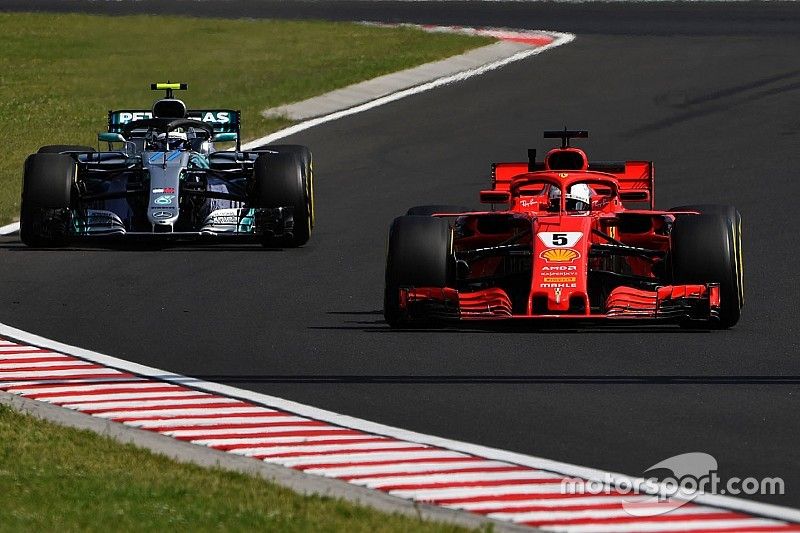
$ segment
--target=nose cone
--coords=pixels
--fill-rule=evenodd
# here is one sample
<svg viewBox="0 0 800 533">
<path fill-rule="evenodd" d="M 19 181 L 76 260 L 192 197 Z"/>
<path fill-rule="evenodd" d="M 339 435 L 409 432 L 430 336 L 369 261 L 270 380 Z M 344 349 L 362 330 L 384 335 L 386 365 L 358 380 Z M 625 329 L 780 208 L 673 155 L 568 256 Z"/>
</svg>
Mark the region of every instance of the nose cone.
<svg viewBox="0 0 800 533">
<path fill-rule="evenodd" d="M 588 257 L 592 222 L 591 217 L 550 216 L 539 218 L 535 223 L 536 239 L 534 239 L 533 268 L 530 307 L 531 314 L 559 314 L 579 312 L 587 314 L 590 312 L 588 299 L 587 284 Z"/>
<path fill-rule="evenodd" d="M 150 190 L 148 208 L 148 219 L 153 227 L 154 231 L 171 231 L 180 214 L 179 198 L 180 182 L 183 172 L 189 163 L 189 152 L 173 151 L 171 152 L 144 152 L 143 157 L 147 165 L 150 178 Z"/>
</svg>

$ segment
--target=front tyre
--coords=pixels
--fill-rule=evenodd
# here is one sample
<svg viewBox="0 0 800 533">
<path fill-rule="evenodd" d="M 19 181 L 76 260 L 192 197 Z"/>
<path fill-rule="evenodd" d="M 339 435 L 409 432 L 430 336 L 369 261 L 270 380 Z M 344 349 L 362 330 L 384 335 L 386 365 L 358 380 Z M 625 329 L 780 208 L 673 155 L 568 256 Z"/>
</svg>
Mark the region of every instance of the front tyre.
<svg viewBox="0 0 800 533">
<path fill-rule="evenodd" d="M 451 214 L 460 213 L 466 213 L 475 210 L 464 206 L 450 205 L 437 204 L 433 205 L 424 205 L 412 207 L 407 210 L 406 215 L 415 216 L 431 216 L 437 213 Z"/>
<path fill-rule="evenodd" d="M 276 244 L 289 247 L 296 247 L 301 246 L 309 240 L 312 230 L 312 218 L 311 214 L 312 204 L 303 176 L 302 164 L 294 154 L 289 153 L 261 154 L 257 159 L 254 166 L 254 179 L 252 195 L 254 207 L 269 208 L 291 208 L 293 218 L 293 226 L 291 235 L 274 239 L 266 235 L 262 243 L 267 246 Z"/>
<path fill-rule="evenodd" d="M 312 153 L 309 148 L 303 145 L 285 144 L 287 145 L 270 145 L 265 148 L 276 151 L 280 153 L 289 153 L 295 155 L 300 162 L 303 174 L 303 180 L 308 202 L 308 208 L 311 219 L 311 229 L 315 228 L 316 218 L 314 199 L 313 159 Z"/>
<path fill-rule="evenodd" d="M 45 145 L 38 149 L 37 153 L 46 153 L 50 154 L 54 153 L 71 152 L 95 152 L 96 150 L 92 147 L 80 145 Z"/>
<path fill-rule="evenodd" d="M 677 216 L 671 234 L 670 261 L 673 279 L 676 284 L 693 284 L 720 283 L 720 315 L 719 322 L 711 324 L 723 329 L 733 327 L 739 320 L 742 303 L 741 297 L 742 291 L 741 283 L 742 277 L 740 252 L 742 243 L 737 242 L 739 233 L 734 221 L 726 216 L 718 214 Z"/>
<path fill-rule="evenodd" d="M 29 156 L 25 161 L 23 179 L 20 216 L 20 238 L 23 243 L 32 247 L 46 247 L 63 245 L 67 242 L 72 190 L 77 174 L 77 165 L 74 159 L 68 155 L 53 153 L 37 153 Z"/>
<path fill-rule="evenodd" d="M 744 305 L 744 273 L 742 247 L 742 224 L 741 215 L 735 207 L 730 205 L 712 204 L 699 204 L 695 205 L 687 205 L 670 208 L 670 211 L 696 211 L 701 214 L 710 215 L 719 215 L 725 217 L 729 227 L 733 228 L 733 234 L 734 244 L 736 248 L 737 268 L 739 278 L 738 282 L 740 307 Z M 692 215 L 677 215 L 679 217 Z"/>
<path fill-rule="evenodd" d="M 403 326 L 410 321 L 400 306 L 400 289 L 404 287 L 448 287 L 454 275 L 452 231 L 446 219 L 423 216 L 402 216 L 395 219 L 389 231 L 385 276 L 384 307 L 384 316 L 387 323 L 393 327 Z"/>
</svg>

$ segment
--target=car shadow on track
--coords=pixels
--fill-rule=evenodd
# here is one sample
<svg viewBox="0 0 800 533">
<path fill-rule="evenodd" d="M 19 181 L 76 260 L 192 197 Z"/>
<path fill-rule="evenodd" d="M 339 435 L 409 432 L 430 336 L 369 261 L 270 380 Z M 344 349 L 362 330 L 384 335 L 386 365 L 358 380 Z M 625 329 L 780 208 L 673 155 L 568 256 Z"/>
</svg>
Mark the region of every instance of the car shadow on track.
<svg viewBox="0 0 800 533">
<path fill-rule="evenodd" d="M 800 384 L 800 376 L 743 375 L 739 376 L 709 375 L 543 375 L 447 375 L 334 374 L 325 375 L 311 374 L 278 375 L 248 374 L 232 375 L 228 374 L 203 374 L 185 378 L 181 383 L 190 387 L 194 379 L 227 384 L 260 383 L 277 383 L 281 384 L 300 383 L 333 384 L 448 384 L 456 385 L 471 384 L 549 384 L 564 385 L 647 384 L 684 385 L 713 384 L 724 385 L 755 385 L 774 384 L 793 385 Z"/>
<path fill-rule="evenodd" d="M 578 324 L 572 322 L 568 324 L 557 321 L 522 321 L 506 322 L 494 321 L 462 323 L 452 323 L 442 322 L 432 327 L 429 325 L 416 327 L 392 328 L 384 321 L 382 310 L 371 310 L 367 311 L 328 311 L 327 315 L 336 316 L 375 317 L 375 320 L 344 320 L 341 326 L 309 326 L 308 329 L 321 330 L 358 330 L 371 333 L 514 333 L 558 334 L 587 332 L 609 334 L 654 333 L 673 333 L 694 334 L 711 333 L 715 331 L 709 328 L 681 328 L 674 324 L 667 324 L 655 322 L 644 323 L 640 321 L 623 323 L 607 324 L 590 323 Z"/>
<path fill-rule="evenodd" d="M 198 244 L 138 243 L 107 245 L 51 247 L 31 248 L 18 242 L 0 244 L 0 250 L 5 250 L 15 253 L 25 252 L 29 253 L 72 252 L 157 252 L 161 253 L 174 252 L 229 252 L 233 251 L 244 252 L 282 252 L 290 249 L 278 247 L 265 247 L 258 244 L 227 244 L 205 243 Z"/>
</svg>

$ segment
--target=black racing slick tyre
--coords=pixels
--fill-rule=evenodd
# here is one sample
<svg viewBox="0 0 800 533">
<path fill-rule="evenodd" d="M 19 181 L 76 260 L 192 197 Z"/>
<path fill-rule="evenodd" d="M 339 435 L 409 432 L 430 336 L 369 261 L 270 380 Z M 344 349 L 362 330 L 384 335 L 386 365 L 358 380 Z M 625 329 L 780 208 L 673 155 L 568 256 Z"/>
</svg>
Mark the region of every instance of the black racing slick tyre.
<svg viewBox="0 0 800 533">
<path fill-rule="evenodd" d="M 685 215 L 676 219 L 671 232 L 670 262 L 674 283 L 682 284 L 720 283 L 720 314 L 719 321 L 710 323 L 711 327 L 728 328 L 733 326 L 738 322 L 742 303 L 740 297 L 741 291 L 740 282 L 742 276 L 738 252 L 741 248 L 740 243 L 736 244 L 737 234 L 736 227 L 728 217 L 718 214 Z M 692 326 L 694 322 L 687 322 L 683 325 Z"/>
<path fill-rule="evenodd" d="M 744 305 L 745 296 L 744 293 L 744 272 L 742 248 L 742 219 L 740 214 L 736 208 L 730 205 L 710 204 L 699 204 L 674 207 L 669 211 L 696 211 L 701 214 L 712 215 L 719 215 L 725 217 L 729 225 L 734 231 L 734 245 L 736 249 L 737 269 L 739 278 L 738 282 L 739 298 L 740 308 Z M 679 217 L 692 215 L 678 215 Z"/>
<path fill-rule="evenodd" d="M 414 216 L 430 216 L 437 213 L 463 213 L 473 211 L 473 209 L 462 206 L 433 204 L 435 205 L 426 205 L 416 206 L 408 209 L 405 215 Z"/>
<path fill-rule="evenodd" d="M 286 236 L 276 240 L 266 235 L 262 243 L 266 246 L 278 245 L 290 247 L 296 247 L 301 246 L 309 240 L 312 230 L 311 213 L 311 205 L 303 178 L 302 164 L 294 154 L 289 153 L 261 154 L 254 164 L 253 206 L 267 208 L 291 208 L 293 216 L 293 227 L 291 236 Z"/>
<path fill-rule="evenodd" d="M 446 219 L 422 216 L 402 216 L 394 219 L 389 232 L 385 275 L 384 314 L 386 322 L 393 327 L 406 325 L 408 321 L 400 307 L 400 287 L 443 287 L 452 286 L 451 280 L 454 276 L 453 244 L 452 231 Z"/>
<path fill-rule="evenodd" d="M 303 180 L 308 200 L 311 226 L 313 231 L 316 221 L 314 199 L 313 158 L 312 153 L 309 148 L 303 145 L 294 145 L 289 144 L 285 145 L 270 145 L 265 148 L 276 151 L 280 153 L 289 153 L 295 155 L 300 162 L 303 173 Z"/>
<path fill-rule="evenodd" d="M 20 215 L 20 238 L 23 243 L 32 247 L 62 246 L 67 241 L 72 189 L 77 173 L 76 161 L 67 155 L 48 153 L 37 153 L 29 156 L 25 161 L 23 178 Z"/>
<path fill-rule="evenodd" d="M 71 151 L 82 152 L 93 152 L 97 151 L 92 147 L 79 145 L 45 145 L 38 149 L 37 153 L 59 153 Z"/>
</svg>

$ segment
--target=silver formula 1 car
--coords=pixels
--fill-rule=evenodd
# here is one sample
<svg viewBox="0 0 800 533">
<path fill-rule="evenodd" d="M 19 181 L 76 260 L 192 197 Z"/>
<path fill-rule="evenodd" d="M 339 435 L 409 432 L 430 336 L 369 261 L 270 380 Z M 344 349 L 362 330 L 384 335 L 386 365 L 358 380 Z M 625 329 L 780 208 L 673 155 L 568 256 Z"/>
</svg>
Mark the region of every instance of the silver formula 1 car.
<svg viewBox="0 0 800 533">
<path fill-rule="evenodd" d="M 58 246 L 77 239 L 119 238 L 172 239 L 229 239 L 261 243 L 266 246 L 298 247 L 308 241 L 314 225 L 312 155 L 308 147 L 297 145 L 278 145 L 251 151 L 241 151 L 240 112 L 228 109 L 188 110 L 183 101 L 174 97 L 173 91 L 187 89 L 186 84 L 156 83 L 150 89 L 166 91 L 166 97 L 156 101 L 151 110 L 126 110 L 108 111 L 108 131 L 98 134 L 98 140 L 109 147 L 101 152 L 87 146 L 51 145 L 43 147 L 25 160 L 21 203 L 20 238 L 27 246 Z M 214 143 L 235 143 L 234 150 L 217 150 Z"/>
</svg>

